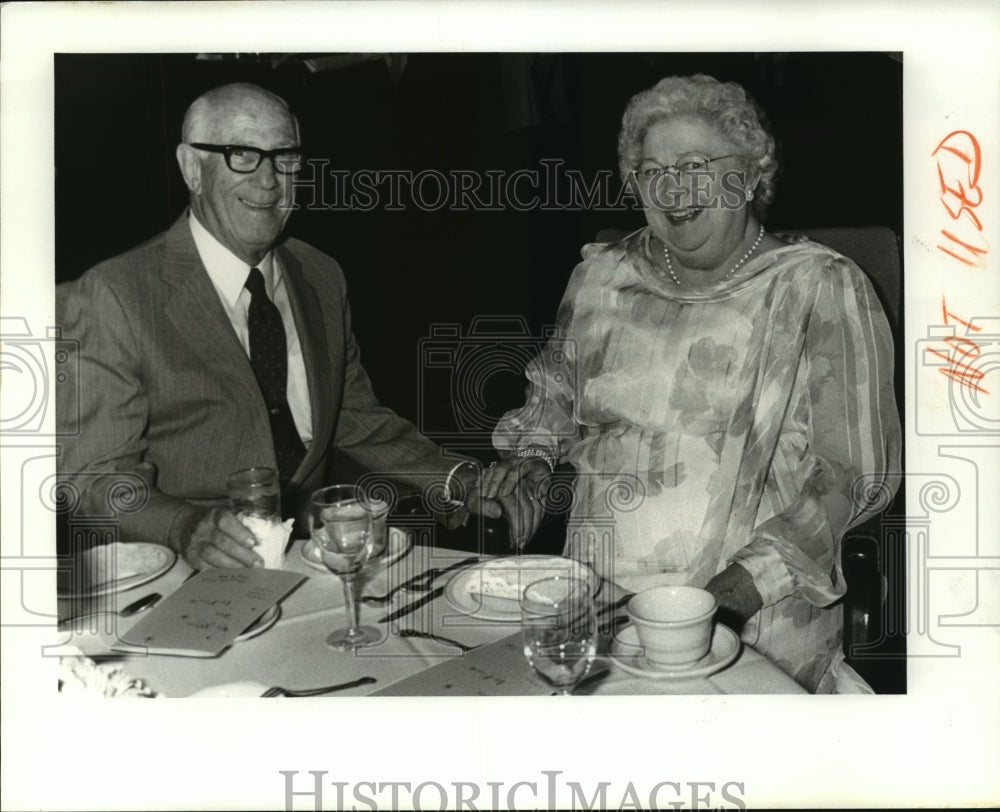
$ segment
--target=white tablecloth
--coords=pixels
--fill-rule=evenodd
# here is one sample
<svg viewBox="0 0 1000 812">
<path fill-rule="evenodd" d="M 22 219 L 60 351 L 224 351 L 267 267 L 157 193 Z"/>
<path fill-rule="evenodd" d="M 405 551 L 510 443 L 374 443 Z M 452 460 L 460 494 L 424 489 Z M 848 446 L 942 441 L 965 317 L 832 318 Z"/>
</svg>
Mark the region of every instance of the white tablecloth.
<svg viewBox="0 0 1000 812">
<path fill-rule="evenodd" d="M 160 655 L 130 656 L 123 662 L 128 672 L 166 697 L 186 697 L 213 686 L 249 682 L 293 688 L 309 688 L 338 683 L 368 675 L 378 682 L 336 693 L 341 696 L 374 694 L 431 695 L 549 694 L 552 690 L 530 671 L 521 651 L 517 622 L 471 620 L 457 612 L 443 596 L 390 624 L 376 622 L 390 611 L 419 598 L 421 593 L 399 592 L 390 606 L 361 606 L 361 622 L 384 630 L 383 641 L 351 653 L 333 651 L 324 644 L 328 633 L 347 624 L 340 579 L 311 567 L 300 557 L 301 542 L 295 542 L 287 557 L 285 568 L 309 576 L 282 604 L 280 621 L 259 636 L 237 643 L 214 659 Z M 679 680 L 650 680 L 627 674 L 602 656 L 594 665 L 594 671 L 610 668 L 611 673 L 590 690 L 595 694 L 727 694 L 804 693 L 802 688 L 758 653 L 745 646 L 734 663 L 717 673 L 702 678 Z M 388 587 L 433 566 L 442 567 L 469 557 L 467 552 L 417 546 L 406 556 L 389 567 L 376 567 L 364 588 L 365 594 L 384 594 Z M 141 616 L 124 619 L 104 615 L 83 622 L 84 628 L 59 633 L 59 642 L 74 645 L 92 656 L 108 654 L 117 634 L 124 634 Z M 114 605 L 123 606 L 153 591 L 167 595 L 183 583 L 191 571 L 181 560 L 168 572 L 156 580 L 107 599 Z M 463 656 L 457 648 L 431 640 L 399 637 L 401 627 L 433 631 L 481 648 Z M 443 576 L 436 584 L 443 585 L 450 576 Z"/>
</svg>

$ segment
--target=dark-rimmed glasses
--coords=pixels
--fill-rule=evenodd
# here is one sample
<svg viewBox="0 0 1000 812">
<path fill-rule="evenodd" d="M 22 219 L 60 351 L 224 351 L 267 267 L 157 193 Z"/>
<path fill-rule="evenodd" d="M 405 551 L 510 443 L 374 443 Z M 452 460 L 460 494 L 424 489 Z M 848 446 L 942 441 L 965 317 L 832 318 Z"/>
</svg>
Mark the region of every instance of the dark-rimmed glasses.
<svg viewBox="0 0 1000 812">
<path fill-rule="evenodd" d="M 652 182 L 665 175 L 687 176 L 687 174 L 705 170 L 710 162 L 716 161 L 735 156 L 734 153 L 721 156 L 707 158 L 695 157 L 689 158 L 678 164 L 665 166 L 651 160 L 647 160 L 642 162 L 631 171 L 638 178 L 647 182 Z"/>
<path fill-rule="evenodd" d="M 303 159 L 301 148 L 297 147 L 280 148 L 272 150 L 265 150 L 254 147 L 239 145 L 221 145 L 202 143 L 189 143 L 188 145 L 197 149 L 224 155 L 228 168 L 236 173 L 249 174 L 257 170 L 264 158 L 269 158 L 278 174 L 293 174 L 301 170 Z"/>
</svg>

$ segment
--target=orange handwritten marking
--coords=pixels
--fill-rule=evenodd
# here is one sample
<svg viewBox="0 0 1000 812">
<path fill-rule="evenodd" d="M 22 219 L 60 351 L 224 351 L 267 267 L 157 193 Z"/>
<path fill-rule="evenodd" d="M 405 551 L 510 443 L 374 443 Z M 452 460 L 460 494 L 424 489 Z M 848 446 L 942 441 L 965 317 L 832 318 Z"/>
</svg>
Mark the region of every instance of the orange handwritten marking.
<svg viewBox="0 0 1000 812">
<path fill-rule="evenodd" d="M 959 360 L 958 355 L 968 358 L 976 358 L 982 353 L 979 345 L 969 337 L 952 335 L 944 338 L 950 350 L 949 354 L 930 347 L 924 349 L 949 363 L 947 367 L 938 367 L 938 371 L 950 379 L 984 394 L 989 394 L 988 390 L 977 384 L 985 376 L 985 372 Z M 942 298 L 942 312 L 945 325 L 951 325 L 954 321 L 964 326 L 967 330 L 980 331 L 981 327 L 970 323 L 948 310 L 944 296 Z"/>
<path fill-rule="evenodd" d="M 982 222 L 973 210 L 982 203 L 984 195 L 978 184 L 981 167 L 981 151 L 978 141 L 972 133 L 964 130 L 956 130 L 945 137 L 930 154 L 937 157 L 937 165 L 942 204 L 954 222 L 965 216 L 959 225 L 965 225 L 966 234 L 961 237 L 946 229 L 941 229 L 941 234 L 953 243 L 949 246 L 937 244 L 938 249 L 966 265 L 975 266 L 980 255 L 988 254 L 989 246 L 982 234 Z M 958 245 L 968 253 L 958 253 Z"/>
</svg>

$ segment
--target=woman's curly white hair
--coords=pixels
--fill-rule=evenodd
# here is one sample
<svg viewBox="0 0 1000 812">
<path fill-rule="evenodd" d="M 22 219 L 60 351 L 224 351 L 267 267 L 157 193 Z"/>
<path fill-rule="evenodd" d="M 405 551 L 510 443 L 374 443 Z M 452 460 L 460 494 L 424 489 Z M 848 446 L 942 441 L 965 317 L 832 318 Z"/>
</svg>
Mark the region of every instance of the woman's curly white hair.
<svg viewBox="0 0 1000 812">
<path fill-rule="evenodd" d="M 623 182 L 639 162 L 643 141 L 648 130 L 652 125 L 677 115 L 693 115 L 718 128 L 735 146 L 745 162 L 747 171 L 760 174 L 753 205 L 760 216 L 774 197 L 775 177 L 778 168 L 774 138 L 765 128 L 763 112 L 738 83 L 723 83 L 708 75 L 697 74 L 692 76 L 675 76 L 664 78 L 654 86 L 633 96 L 624 112 L 618 143 L 619 169 Z"/>
</svg>

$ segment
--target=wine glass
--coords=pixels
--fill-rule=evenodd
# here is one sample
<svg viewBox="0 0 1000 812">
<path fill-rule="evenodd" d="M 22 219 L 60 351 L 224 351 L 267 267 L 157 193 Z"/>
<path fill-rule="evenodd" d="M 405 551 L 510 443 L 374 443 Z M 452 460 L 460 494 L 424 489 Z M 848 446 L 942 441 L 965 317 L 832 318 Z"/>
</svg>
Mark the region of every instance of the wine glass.
<svg viewBox="0 0 1000 812">
<path fill-rule="evenodd" d="M 382 640 L 382 634 L 375 627 L 359 625 L 359 611 L 355 590 L 355 581 L 366 563 L 385 549 L 386 528 L 383 503 L 372 503 L 361 488 L 351 485 L 334 485 L 316 491 L 312 496 L 310 510 L 310 533 L 325 566 L 341 578 L 349 623 L 348 628 L 335 631 L 326 640 L 327 646 L 340 651 L 348 651 Z"/>
<path fill-rule="evenodd" d="M 520 601 L 523 649 L 528 662 L 540 676 L 564 695 L 570 695 L 575 687 L 589 672 L 596 654 L 598 633 L 591 589 L 587 581 L 573 576 L 558 575 L 531 582 L 524 590 Z"/>
</svg>

